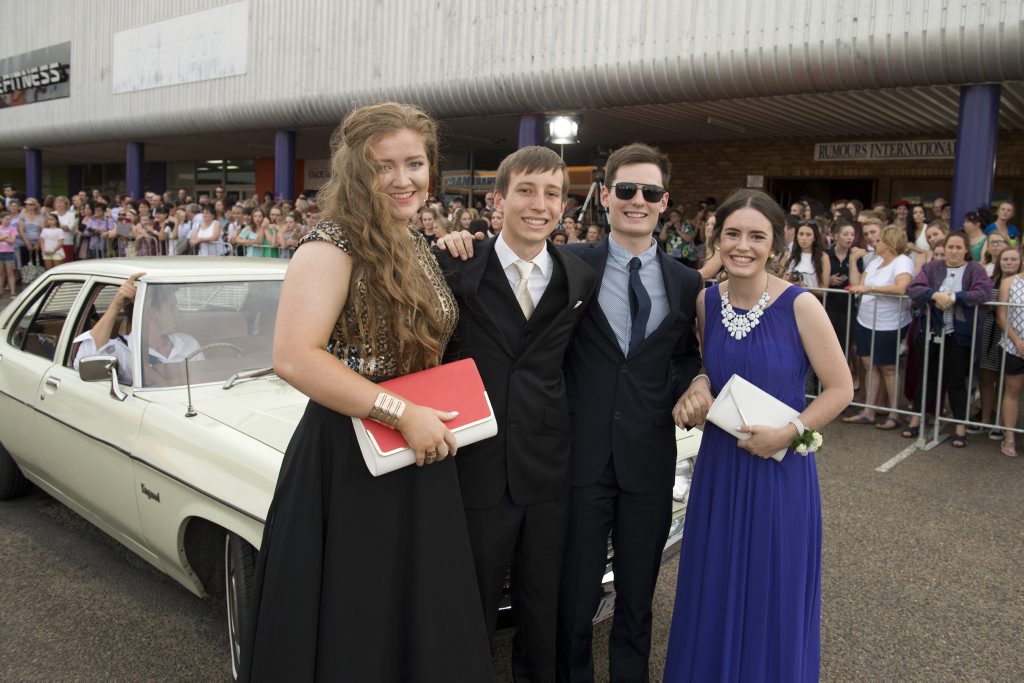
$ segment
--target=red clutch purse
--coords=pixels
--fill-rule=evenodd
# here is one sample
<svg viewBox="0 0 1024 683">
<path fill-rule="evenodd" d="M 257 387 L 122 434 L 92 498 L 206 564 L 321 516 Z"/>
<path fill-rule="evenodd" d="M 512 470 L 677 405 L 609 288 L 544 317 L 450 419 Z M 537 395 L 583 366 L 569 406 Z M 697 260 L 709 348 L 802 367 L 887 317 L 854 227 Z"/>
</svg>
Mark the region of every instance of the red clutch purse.
<svg viewBox="0 0 1024 683">
<path fill-rule="evenodd" d="M 445 364 L 383 382 L 378 385 L 400 397 L 419 405 L 445 411 L 456 411 L 460 414 L 445 424 L 454 434 L 460 447 L 497 435 L 497 424 L 490 401 L 476 365 L 471 358 L 451 363 Z M 368 469 L 375 477 L 415 463 L 415 457 L 401 433 L 369 419 L 352 417 L 353 427 Z"/>
</svg>

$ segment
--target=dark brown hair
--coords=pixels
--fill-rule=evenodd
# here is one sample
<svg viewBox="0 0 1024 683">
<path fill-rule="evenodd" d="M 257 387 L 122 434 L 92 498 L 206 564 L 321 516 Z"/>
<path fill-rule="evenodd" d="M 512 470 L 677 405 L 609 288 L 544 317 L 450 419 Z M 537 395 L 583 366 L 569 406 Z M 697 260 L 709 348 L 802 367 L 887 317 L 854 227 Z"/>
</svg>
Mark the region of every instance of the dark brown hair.
<svg viewBox="0 0 1024 683">
<path fill-rule="evenodd" d="M 822 236 L 822 231 L 817 221 L 801 221 L 796 231 L 793 247 L 782 269 L 787 271 L 799 264 L 802 252 L 795 238 L 799 235 L 799 229 L 805 227 L 811 230 L 814 237 L 811 250 L 812 263 L 819 287 L 825 288 L 828 283 L 823 282 L 822 258 L 825 253 L 825 241 Z M 843 225 L 852 225 L 847 222 Z"/>
<path fill-rule="evenodd" d="M 964 260 L 965 262 L 973 260 L 973 255 L 971 249 L 970 241 L 967 235 L 961 231 L 956 232 L 952 232 L 947 235 L 943 242 L 943 246 L 945 247 L 951 239 L 959 239 L 963 241 L 965 248 L 965 253 Z"/>
<path fill-rule="evenodd" d="M 512 176 L 516 174 L 530 174 L 540 172 L 556 172 L 561 171 L 563 179 L 561 196 L 564 200 L 567 196 L 569 187 L 569 176 L 567 166 L 560 156 L 552 150 L 546 147 L 536 146 L 529 146 L 520 149 L 503 159 L 498 168 L 496 174 L 494 191 L 498 193 L 503 197 L 507 196 Z"/>
<path fill-rule="evenodd" d="M 744 208 L 750 208 L 760 213 L 769 220 L 772 230 L 772 250 L 776 255 L 783 254 L 786 248 L 785 237 L 786 214 L 780 206 L 768 195 L 760 190 L 748 189 L 737 189 L 717 208 L 715 215 L 715 225 L 712 233 L 711 244 L 718 246 L 726 219 L 733 213 Z"/>
<path fill-rule="evenodd" d="M 660 169 L 662 177 L 662 187 L 667 190 L 671 173 L 671 164 L 667 155 L 656 148 L 642 143 L 633 143 L 615 150 L 608 158 L 605 171 L 606 184 L 610 186 L 614 183 L 620 167 L 628 165 L 647 163 L 656 165 Z"/>
</svg>

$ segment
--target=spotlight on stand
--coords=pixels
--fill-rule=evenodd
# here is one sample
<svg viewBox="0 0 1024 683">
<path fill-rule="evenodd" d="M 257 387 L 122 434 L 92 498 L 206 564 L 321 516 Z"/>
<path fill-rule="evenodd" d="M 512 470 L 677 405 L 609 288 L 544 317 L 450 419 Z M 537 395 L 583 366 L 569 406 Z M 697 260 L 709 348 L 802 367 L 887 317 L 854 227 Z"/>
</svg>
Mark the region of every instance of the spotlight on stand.
<svg viewBox="0 0 1024 683">
<path fill-rule="evenodd" d="M 547 139 L 549 143 L 562 145 L 569 144 L 575 144 L 579 142 L 579 128 L 582 118 L 578 116 L 568 116 L 561 115 L 557 116 L 546 117 Z"/>
</svg>

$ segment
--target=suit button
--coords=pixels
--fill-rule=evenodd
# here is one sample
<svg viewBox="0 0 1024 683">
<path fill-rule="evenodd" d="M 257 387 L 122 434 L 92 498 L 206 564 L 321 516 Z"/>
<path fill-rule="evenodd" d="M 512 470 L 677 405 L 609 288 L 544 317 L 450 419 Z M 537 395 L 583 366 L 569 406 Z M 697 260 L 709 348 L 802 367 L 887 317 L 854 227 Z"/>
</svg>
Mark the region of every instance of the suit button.
<svg viewBox="0 0 1024 683">
<path fill-rule="evenodd" d="M 612 415 L 615 420 L 619 420 L 623 417 L 622 416 L 621 412 L 617 411 Z"/>
<path fill-rule="evenodd" d="M 512 428 L 517 428 L 520 424 L 518 419 L 513 418 L 509 420 L 509 427 Z"/>
<path fill-rule="evenodd" d="M 624 365 L 623 365 L 621 366 L 620 367 L 620 373 L 627 373 L 628 371 L 628 366 Z"/>
</svg>

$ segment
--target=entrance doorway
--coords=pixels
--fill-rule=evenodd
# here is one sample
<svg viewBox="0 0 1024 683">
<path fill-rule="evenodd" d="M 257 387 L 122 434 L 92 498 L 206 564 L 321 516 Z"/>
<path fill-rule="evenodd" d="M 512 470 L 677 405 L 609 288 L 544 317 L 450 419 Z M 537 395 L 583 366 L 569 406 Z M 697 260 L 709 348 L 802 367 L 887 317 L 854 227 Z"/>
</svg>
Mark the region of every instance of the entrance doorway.
<svg viewBox="0 0 1024 683">
<path fill-rule="evenodd" d="M 255 185 L 219 185 L 225 189 L 226 204 L 231 205 L 248 198 L 255 194 Z M 215 190 L 218 185 L 205 186 L 207 185 L 200 185 L 195 188 L 193 196 L 198 201 L 199 197 L 205 195 L 211 198 L 215 197 Z"/>
<path fill-rule="evenodd" d="M 866 206 L 870 206 L 876 195 L 876 179 L 852 178 L 772 178 L 767 181 L 768 193 L 774 197 L 787 212 L 792 203 L 804 200 L 815 200 L 823 205 L 826 211 L 832 202 L 841 199 L 858 199 Z"/>
</svg>

